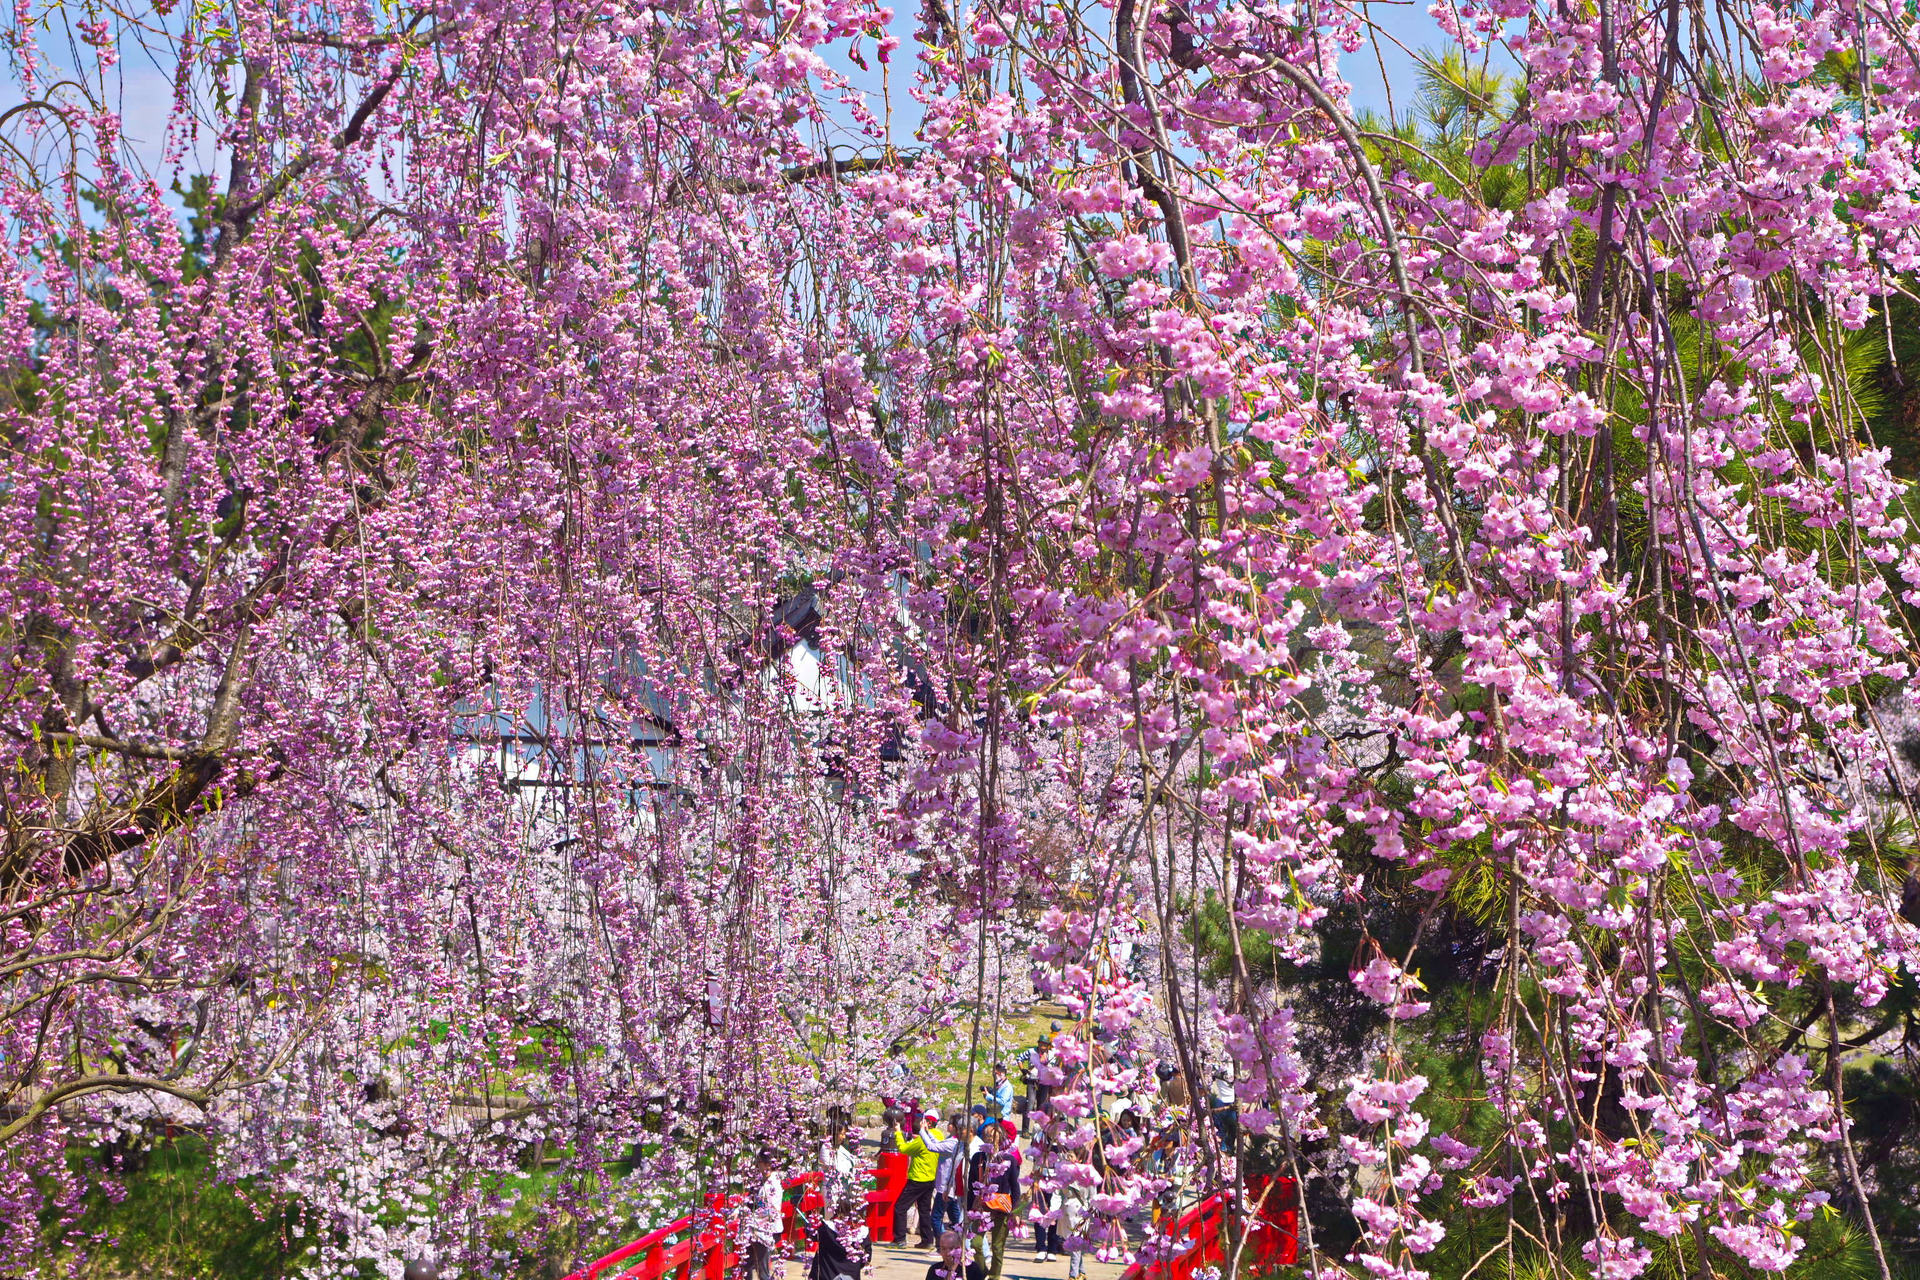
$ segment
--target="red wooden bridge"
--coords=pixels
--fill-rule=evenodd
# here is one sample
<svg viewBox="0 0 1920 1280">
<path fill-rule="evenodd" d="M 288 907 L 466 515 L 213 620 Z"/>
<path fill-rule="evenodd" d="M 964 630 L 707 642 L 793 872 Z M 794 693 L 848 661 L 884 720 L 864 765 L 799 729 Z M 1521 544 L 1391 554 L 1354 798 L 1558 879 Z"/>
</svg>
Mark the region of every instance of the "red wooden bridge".
<svg viewBox="0 0 1920 1280">
<path fill-rule="evenodd" d="M 1195 1204 L 1176 1219 L 1164 1238 L 1156 1242 L 1160 1256 L 1153 1261 L 1131 1265 L 1122 1275 L 1122 1280 L 1191 1280 L 1196 1272 L 1223 1262 L 1227 1256 L 1227 1226 L 1233 1198 L 1231 1192 L 1220 1192 Z M 1251 1273 L 1263 1274 L 1298 1263 L 1298 1226 L 1297 1183 L 1290 1177 L 1257 1180 L 1248 1189 L 1249 1198 L 1259 1209 L 1251 1220 L 1243 1263 Z"/>
<path fill-rule="evenodd" d="M 677 1219 L 600 1258 L 566 1277 L 571 1280 L 723 1280 L 739 1261 L 735 1215 L 742 1196 L 709 1196 L 706 1207 Z M 907 1179 L 907 1157 L 897 1154 L 884 1154 L 871 1174 L 876 1186 L 865 1193 L 869 1237 L 876 1242 L 891 1242 L 894 1205 Z M 784 1180 L 782 1243 L 799 1253 L 811 1247 L 802 1217 L 824 1207 L 819 1188 L 824 1176 L 819 1171 Z"/>
<path fill-rule="evenodd" d="M 703 1209 L 687 1214 L 594 1261 L 569 1276 L 566 1280 L 725 1280 L 740 1260 L 735 1213 L 743 1199 L 738 1196 L 711 1196 Z M 1224 1192 L 1201 1201 L 1180 1215 L 1157 1245 L 1155 1260 L 1127 1267 L 1118 1280 L 1191 1280 L 1197 1271 L 1217 1265 L 1226 1258 L 1226 1230 L 1233 1197 Z M 1278 1178 L 1251 1185 L 1248 1197 L 1259 1209 L 1250 1223 L 1245 1260 L 1252 1272 L 1267 1273 L 1298 1260 L 1298 1215 L 1296 1186 L 1292 1178 Z M 869 1173 L 875 1185 L 865 1193 L 869 1239 L 877 1245 L 892 1243 L 894 1208 L 907 1180 L 907 1156 L 891 1153 L 879 1155 L 877 1167 Z M 803 1217 L 824 1207 L 820 1191 L 823 1174 L 814 1172 L 785 1180 L 784 1225 L 781 1241 L 797 1254 L 811 1249 Z"/>
</svg>

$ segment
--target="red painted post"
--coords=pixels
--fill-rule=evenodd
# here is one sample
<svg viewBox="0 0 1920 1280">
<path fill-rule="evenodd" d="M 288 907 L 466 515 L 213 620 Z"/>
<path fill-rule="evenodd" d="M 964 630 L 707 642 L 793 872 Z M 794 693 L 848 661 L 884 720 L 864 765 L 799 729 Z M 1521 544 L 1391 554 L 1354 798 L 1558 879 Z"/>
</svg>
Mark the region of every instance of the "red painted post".
<svg viewBox="0 0 1920 1280">
<path fill-rule="evenodd" d="M 1258 1218 L 1252 1225 L 1253 1260 L 1257 1268 L 1264 1270 L 1279 1266 L 1289 1266 L 1298 1264 L 1298 1188 L 1296 1180 L 1290 1177 L 1259 1178 L 1249 1185 L 1249 1193 L 1259 1206 Z"/>
<path fill-rule="evenodd" d="M 1297 1265 L 1299 1258 L 1298 1222 L 1299 1210 L 1295 1207 L 1288 1207 L 1281 1211 L 1275 1225 L 1280 1237 L 1281 1248 L 1278 1262 L 1283 1265 Z"/>
<path fill-rule="evenodd" d="M 908 1172 L 908 1158 L 904 1153 L 882 1153 L 873 1174 L 876 1184 L 875 1189 L 866 1193 L 867 1223 L 870 1239 L 878 1243 L 893 1243 L 893 1226 L 895 1205 L 899 1196 L 904 1190 Z"/>
<path fill-rule="evenodd" d="M 735 1224 L 724 1214 L 738 1202 L 734 1197 L 716 1195 L 710 1198 L 710 1209 L 712 1213 L 716 1243 L 710 1256 L 709 1269 L 710 1280 L 722 1280 L 732 1270 L 739 1260 L 739 1255 L 735 1246 Z"/>
</svg>

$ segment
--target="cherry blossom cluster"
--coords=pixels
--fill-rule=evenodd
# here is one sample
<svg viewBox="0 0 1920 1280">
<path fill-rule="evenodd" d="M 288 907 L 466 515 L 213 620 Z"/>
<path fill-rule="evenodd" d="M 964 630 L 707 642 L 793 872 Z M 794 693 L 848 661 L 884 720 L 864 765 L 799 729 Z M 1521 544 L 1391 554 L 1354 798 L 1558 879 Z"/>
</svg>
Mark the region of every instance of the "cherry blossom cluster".
<svg viewBox="0 0 1920 1280">
<path fill-rule="evenodd" d="M 1432 5 L 1449 50 L 1514 72 L 1453 137 L 1356 114 L 1341 68 L 1371 36 L 1350 8 L 1213 0 L 927 3 L 911 16 L 859 0 L 232 4 L 76 21 L 63 6 L 17 5 L 6 45 L 19 92 L 0 169 L 3 416 L 0 983 L 4 1156 L 7 1260 L 42 1247 L 21 1224 L 78 1212 L 64 1149 L 190 1123 L 216 1135 L 222 1170 L 300 1196 L 329 1222 L 309 1261 L 323 1275 L 430 1251 L 479 1274 L 507 1268 L 507 1172 L 547 1174 L 542 1228 L 723 1177 L 737 1152 L 859 1096 L 891 1036 L 978 981 L 989 937 L 1037 929 L 1039 985 L 1075 1018 L 1059 1149 L 1092 1150 L 1082 1108 L 1161 1061 L 1228 1078 L 1247 1131 L 1288 1151 L 1339 1136 L 1312 1176 L 1337 1185 L 1359 1227 L 1356 1272 L 1417 1280 L 1456 1203 L 1507 1215 L 1511 1238 L 1626 1280 L 1681 1234 L 1766 1271 L 1789 1266 L 1822 1205 L 1865 1200 L 1839 1099 L 1839 1044 L 1914 957 L 1882 830 L 1907 804 L 1890 738 L 1920 585 L 1903 484 L 1870 434 L 1859 369 L 1920 257 L 1920 23 L 1864 0 L 1724 5 L 1709 23 L 1656 3 Z M 1473 1131 L 1436 1131 L 1413 1057 L 1439 1015 L 1416 958 L 1365 939 L 1349 983 L 1381 1016 L 1354 1079 L 1311 1079 L 1286 990 L 1245 966 L 1242 930 L 1295 966 L 1381 895 L 1479 919 L 1492 948 Z M 134 51 L 173 87 L 156 158 L 115 106 Z M 1095 1220 L 1114 1223 L 1159 1190 L 1112 1149 Z M 1211 896 L 1224 903 L 1231 976 L 1215 978 L 1182 922 Z M 1157 940 L 1157 970 L 1127 978 L 1100 956 L 1128 929 Z M 1219 1186 L 1241 1176 L 1196 1107 L 1191 1127 Z"/>
</svg>

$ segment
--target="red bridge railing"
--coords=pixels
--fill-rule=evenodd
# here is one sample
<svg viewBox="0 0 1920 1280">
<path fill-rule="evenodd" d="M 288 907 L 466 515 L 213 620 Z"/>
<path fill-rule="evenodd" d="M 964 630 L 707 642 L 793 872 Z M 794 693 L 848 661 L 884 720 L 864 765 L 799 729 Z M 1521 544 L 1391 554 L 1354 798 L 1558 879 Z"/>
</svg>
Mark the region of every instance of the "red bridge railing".
<svg viewBox="0 0 1920 1280">
<path fill-rule="evenodd" d="M 566 1277 L 570 1280 L 723 1280 L 739 1259 L 731 1211 L 743 1203 L 740 1196 L 712 1196 L 704 1210 L 681 1217 L 600 1258 Z M 1159 1243 L 1186 1246 L 1145 1264 L 1137 1263 L 1125 1270 L 1120 1280 L 1192 1280 L 1195 1271 L 1225 1260 L 1227 1215 L 1231 1212 L 1232 1194 L 1224 1191 L 1201 1201 L 1179 1216 Z M 1249 1225 L 1248 1253 L 1254 1269 L 1264 1271 L 1298 1262 L 1298 1195 L 1294 1178 L 1256 1179 L 1247 1190 L 1259 1213 Z M 895 1204 L 907 1181 L 908 1157 L 888 1152 L 871 1173 L 876 1186 L 865 1193 L 869 1238 L 876 1243 L 892 1242 Z M 803 1216 L 822 1209 L 822 1173 L 814 1172 L 786 1179 L 781 1241 L 799 1252 L 811 1248 Z"/>
<path fill-rule="evenodd" d="M 726 1206 L 724 1197 L 712 1197 L 708 1211 L 702 1214 L 683 1216 L 598 1259 L 569 1276 L 567 1280 L 656 1280 L 673 1274 L 680 1280 L 693 1280 L 696 1257 L 705 1280 L 720 1280 L 738 1256 L 730 1247 L 732 1230 L 720 1217 Z M 696 1220 L 705 1218 L 709 1229 L 696 1232 Z"/>
<path fill-rule="evenodd" d="M 787 1193 L 782 1205 L 783 1223 L 781 1242 L 797 1251 L 811 1250 L 812 1244 L 806 1229 L 805 1215 L 818 1213 L 825 1207 L 820 1188 L 825 1175 L 818 1171 L 785 1180 L 782 1185 Z"/>
<path fill-rule="evenodd" d="M 741 1196 L 711 1196 L 705 1210 L 683 1216 L 598 1259 L 568 1276 L 567 1280 L 705 1280 L 722 1280 L 740 1259 L 735 1240 L 737 1228 L 729 1213 L 744 1201 Z M 820 1187 L 824 1175 L 817 1171 L 784 1180 L 783 1229 L 780 1240 L 798 1251 L 811 1248 L 803 1217 L 824 1207 Z M 868 1192 L 870 1218 L 876 1193 Z M 891 1227 L 892 1198 L 885 1203 Z"/>
<path fill-rule="evenodd" d="M 1166 1252 L 1146 1262 L 1137 1262 L 1124 1271 L 1121 1280 L 1190 1280 L 1195 1271 L 1223 1260 L 1226 1216 L 1231 1198 L 1230 1193 L 1221 1192 L 1200 1201 L 1177 1218 L 1161 1240 L 1153 1242 Z M 1186 1247 L 1173 1252 L 1179 1242 L 1188 1242 Z"/>
<path fill-rule="evenodd" d="M 1196 1271 L 1225 1261 L 1227 1216 L 1232 1212 L 1232 1193 L 1223 1191 L 1200 1201 L 1178 1217 L 1159 1242 L 1161 1255 L 1146 1263 L 1135 1263 L 1122 1273 L 1121 1280 L 1191 1280 Z M 1298 1263 L 1298 1217 L 1296 1180 L 1283 1177 L 1253 1181 L 1248 1188 L 1249 1197 L 1259 1208 L 1250 1226 L 1246 1258 L 1257 1272 Z"/>
</svg>

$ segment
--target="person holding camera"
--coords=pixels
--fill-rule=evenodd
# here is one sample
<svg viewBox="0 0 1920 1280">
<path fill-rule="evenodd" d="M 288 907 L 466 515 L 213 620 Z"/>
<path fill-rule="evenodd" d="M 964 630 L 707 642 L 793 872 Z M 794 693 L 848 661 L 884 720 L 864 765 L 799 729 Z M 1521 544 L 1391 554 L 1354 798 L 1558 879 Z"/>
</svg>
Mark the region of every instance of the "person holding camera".
<svg viewBox="0 0 1920 1280">
<path fill-rule="evenodd" d="M 1014 1115 L 1014 1091 L 1005 1062 L 997 1062 L 993 1068 L 993 1084 L 981 1086 L 986 1098 L 989 1118 L 995 1120 L 1008 1120 Z"/>
</svg>

